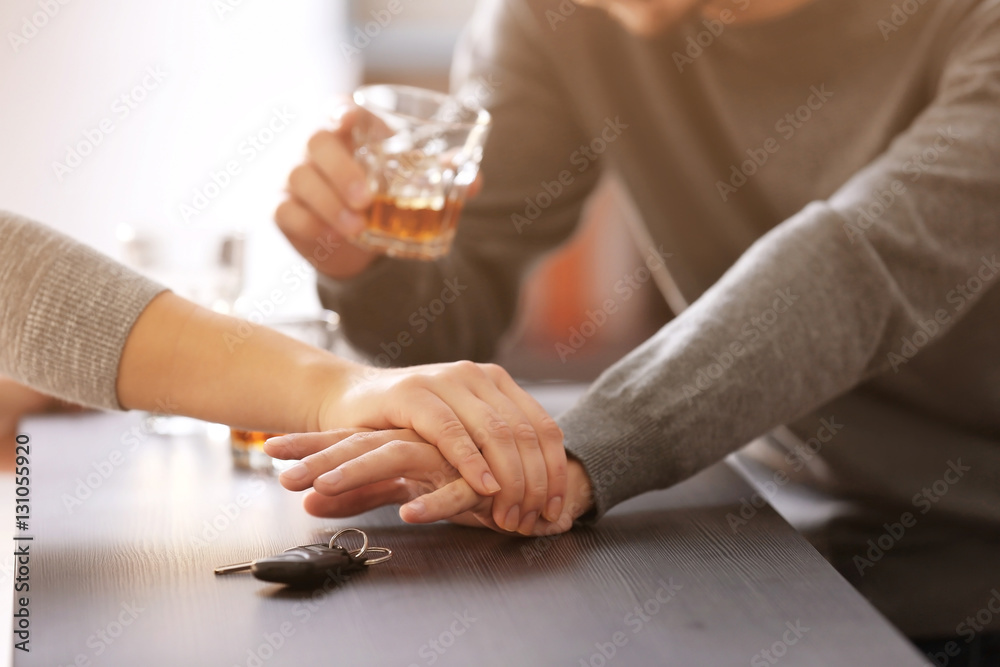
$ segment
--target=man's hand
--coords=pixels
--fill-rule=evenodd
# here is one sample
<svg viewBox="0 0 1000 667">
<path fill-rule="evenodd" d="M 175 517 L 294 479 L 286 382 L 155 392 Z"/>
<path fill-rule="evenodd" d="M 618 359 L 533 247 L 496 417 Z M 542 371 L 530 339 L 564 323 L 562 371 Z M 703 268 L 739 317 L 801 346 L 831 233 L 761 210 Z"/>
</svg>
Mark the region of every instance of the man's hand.
<svg viewBox="0 0 1000 667">
<path fill-rule="evenodd" d="M 346 100 L 329 128 L 318 131 L 308 141 L 306 159 L 290 173 L 286 189 L 288 197 L 276 209 L 275 218 L 278 226 L 298 252 L 304 256 L 320 273 L 337 280 L 349 279 L 363 272 L 379 254 L 355 246 L 349 241 L 359 235 L 364 225 L 364 217 L 373 199 L 363 168 L 354 158 L 355 145 L 351 134 L 356 126 L 375 128 L 387 137 L 393 133 L 381 120 Z M 480 174 L 465 193 L 467 198 L 473 198 L 483 186 Z"/>
<path fill-rule="evenodd" d="M 363 227 L 363 214 L 373 199 L 366 183 L 364 169 L 355 161 L 351 132 L 361 112 L 356 106 L 345 104 L 331 129 L 317 131 L 308 142 L 306 160 L 291 172 L 287 186 L 288 198 L 276 209 L 275 218 L 278 226 L 298 252 L 311 262 L 318 271 L 334 279 L 345 279 L 359 275 L 378 255 L 352 245 L 348 239 L 358 236 Z"/>
<path fill-rule="evenodd" d="M 347 517 L 388 504 L 403 504 L 399 515 L 408 523 L 426 523 L 446 519 L 467 525 L 481 525 L 500 532 L 508 532 L 494 521 L 493 498 L 477 495 L 434 446 L 428 444 L 411 430 L 375 431 L 348 429 L 318 433 L 292 435 L 271 439 L 264 445 L 269 455 L 282 459 L 300 459 L 305 473 L 301 476 L 282 473 L 281 482 L 289 490 L 298 491 L 313 487 L 313 491 L 305 498 L 304 505 L 309 514 L 326 517 Z M 569 530 L 574 520 L 590 509 L 592 502 L 589 480 L 581 465 L 572 459 L 568 465 L 567 500 L 555 521 L 538 520 L 528 530 L 523 524 L 516 531 L 524 535 L 551 535 Z"/>
<path fill-rule="evenodd" d="M 445 459 L 453 465 L 479 496 L 498 496 L 491 506 L 495 523 L 509 531 L 530 532 L 538 518 L 556 520 L 562 513 L 566 490 L 566 456 L 560 428 L 533 397 L 515 383 L 505 370 L 496 365 L 459 362 L 398 369 L 362 368 L 342 393 L 333 394 L 321 412 L 319 423 L 322 430 L 353 424 L 373 429 L 408 428 L 435 445 Z"/>
</svg>

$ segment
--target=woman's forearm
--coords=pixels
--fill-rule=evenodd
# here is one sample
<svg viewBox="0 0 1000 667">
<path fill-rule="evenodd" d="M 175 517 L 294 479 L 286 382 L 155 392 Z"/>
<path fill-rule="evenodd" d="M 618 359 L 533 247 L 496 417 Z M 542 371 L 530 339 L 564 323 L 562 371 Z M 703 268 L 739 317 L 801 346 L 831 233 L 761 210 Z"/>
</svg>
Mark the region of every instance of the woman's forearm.
<svg viewBox="0 0 1000 667">
<path fill-rule="evenodd" d="M 334 355 L 292 339 L 270 329 L 209 311 L 168 292 L 155 297 L 137 320 L 123 349 L 117 382 L 118 400 L 124 408 L 185 415 L 242 427 L 276 432 L 315 431 L 321 427 L 320 412 L 323 405 L 342 394 L 358 366 Z"/>
</svg>

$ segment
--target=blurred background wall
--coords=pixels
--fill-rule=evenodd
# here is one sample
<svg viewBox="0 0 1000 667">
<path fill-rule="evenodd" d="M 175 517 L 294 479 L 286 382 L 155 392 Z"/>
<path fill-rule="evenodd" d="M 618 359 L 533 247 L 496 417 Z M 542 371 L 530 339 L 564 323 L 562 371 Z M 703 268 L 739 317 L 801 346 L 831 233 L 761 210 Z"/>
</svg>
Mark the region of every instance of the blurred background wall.
<svg viewBox="0 0 1000 667">
<path fill-rule="evenodd" d="M 263 0 L 75 0 L 71 1 L 5 0 L 0 5 L 0 92 L 0 206 L 41 220 L 114 256 L 121 256 L 115 233 L 121 223 L 168 229 L 244 229 L 249 237 L 247 292 L 265 294 L 278 287 L 288 293 L 282 307 L 292 311 L 316 310 L 316 297 L 306 281 L 294 288 L 282 275 L 301 268 L 299 259 L 274 227 L 272 217 L 290 168 L 300 159 L 307 137 L 321 123 L 329 96 L 353 88 L 359 73 L 340 58 L 335 46 L 347 29 L 348 9 L 343 2 L 320 0 L 269 1 Z M 213 179 L 234 160 L 241 171 L 226 184 L 213 188 Z M 208 206 L 185 218 L 180 205 L 191 203 L 208 189 Z M 69 151 L 88 152 L 68 174 L 54 165 L 66 163 Z M 278 132 L 271 127 L 277 113 L 290 119 Z"/>
<path fill-rule="evenodd" d="M 301 157 L 308 136 L 325 121 L 332 99 L 364 82 L 389 81 L 445 89 L 453 47 L 475 0 L 403 0 L 404 9 L 357 54 L 346 47 L 359 29 L 385 8 L 388 0 L 162 0 L 139 2 L 124 0 L 4 0 L 0 5 L 0 92 L 0 207 L 39 219 L 116 257 L 123 258 L 118 233 L 123 224 L 182 232 L 243 230 L 248 240 L 245 294 L 250 303 L 279 289 L 284 297 L 275 314 L 312 314 L 318 309 L 309 266 L 286 243 L 271 221 L 288 173 Z M 650 281 L 578 351 L 561 359 L 558 350 L 586 320 L 586 313 L 612 294 L 614 284 L 642 264 L 625 230 L 629 210 L 614 187 L 606 185 L 595 195 L 577 238 L 538 269 L 526 288 L 520 323 L 501 360 L 521 377 L 589 379 L 658 328 L 669 315 Z M 235 162 L 238 174 L 224 173 Z"/>
</svg>

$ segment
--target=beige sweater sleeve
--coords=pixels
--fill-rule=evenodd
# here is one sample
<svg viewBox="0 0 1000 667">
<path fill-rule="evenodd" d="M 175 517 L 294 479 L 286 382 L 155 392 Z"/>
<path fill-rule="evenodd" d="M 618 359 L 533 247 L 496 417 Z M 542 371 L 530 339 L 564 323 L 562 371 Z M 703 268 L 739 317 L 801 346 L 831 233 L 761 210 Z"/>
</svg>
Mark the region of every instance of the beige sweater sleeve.
<svg viewBox="0 0 1000 667">
<path fill-rule="evenodd" d="M 99 253 L 47 227 L 15 215 L 0 211 L 0 373 L 48 394 L 87 406 L 121 410 L 116 391 L 116 380 L 123 347 L 135 321 L 151 300 L 166 288 L 148 280 Z"/>
</svg>

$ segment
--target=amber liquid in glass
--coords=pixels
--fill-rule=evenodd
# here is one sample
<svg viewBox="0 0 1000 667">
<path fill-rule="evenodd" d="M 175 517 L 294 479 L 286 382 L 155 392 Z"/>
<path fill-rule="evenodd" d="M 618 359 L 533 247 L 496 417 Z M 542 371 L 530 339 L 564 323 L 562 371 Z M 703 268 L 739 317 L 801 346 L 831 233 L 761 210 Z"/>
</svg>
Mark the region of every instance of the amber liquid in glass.
<svg viewBox="0 0 1000 667">
<path fill-rule="evenodd" d="M 231 428 L 231 448 L 235 463 L 238 467 L 257 470 L 266 468 L 271 465 L 271 459 L 263 452 L 263 446 L 266 440 L 284 434 L 255 431 L 249 431 Z"/>
<path fill-rule="evenodd" d="M 462 206 L 461 201 L 453 199 L 415 197 L 404 200 L 378 195 L 366 215 L 366 240 L 385 247 L 393 254 L 400 256 L 429 257 L 438 256 L 442 247 L 447 250 L 451 243 Z"/>
</svg>

